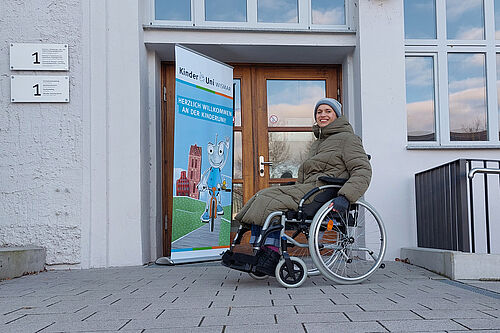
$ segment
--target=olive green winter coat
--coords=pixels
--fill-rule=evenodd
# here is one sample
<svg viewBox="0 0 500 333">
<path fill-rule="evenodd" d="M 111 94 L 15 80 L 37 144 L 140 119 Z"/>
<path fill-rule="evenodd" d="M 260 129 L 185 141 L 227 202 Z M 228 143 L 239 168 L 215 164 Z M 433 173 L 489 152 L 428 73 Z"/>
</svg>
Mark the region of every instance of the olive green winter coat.
<svg viewBox="0 0 500 333">
<path fill-rule="evenodd" d="M 299 168 L 297 184 L 267 188 L 258 192 L 247 202 L 239 213 L 235 216 L 235 220 L 243 224 L 250 224 L 263 225 L 267 216 L 274 211 L 284 211 L 297 209 L 300 200 L 309 190 L 325 184 L 317 179 L 321 176 L 326 176 L 349 179 L 337 193 L 344 196 L 352 203 L 359 199 L 368 188 L 371 178 L 371 167 L 359 137 L 354 134 L 351 126 L 345 117 L 342 116 L 323 128 L 313 125 L 313 130 L 317 140 L 312 144 L 308 157 Z"/>
</svg>

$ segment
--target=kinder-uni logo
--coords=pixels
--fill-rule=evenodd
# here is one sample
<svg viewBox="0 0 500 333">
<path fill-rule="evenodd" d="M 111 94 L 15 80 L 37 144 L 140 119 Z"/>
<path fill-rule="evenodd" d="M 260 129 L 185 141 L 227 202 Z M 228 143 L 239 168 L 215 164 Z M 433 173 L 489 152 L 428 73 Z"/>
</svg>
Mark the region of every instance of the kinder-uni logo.
<svg viewBox="0 0 500 333">
<path fill-rule="evenodd" d="M 231 86 L 227 84 L 215 81 L 215 79 L 209 77 L 204 75 L 205 74 L 201 73 L 198 74 L 183 67 L 179 67 L 179 74 L 191 78 L 189 79 L 197 80 L 204 83 L 226 91 L 231 93 Z"/>
<path fill-rule="evenodd" d="M 184 76 L 188 77 L 194 80 L 199 80 L 200 76 L 200 74 L 197 74 L 192 71 L 186 70 L 187 69 L 183 67 L 179 67 L 179 74 L 183 75 Z"/>
</svg>

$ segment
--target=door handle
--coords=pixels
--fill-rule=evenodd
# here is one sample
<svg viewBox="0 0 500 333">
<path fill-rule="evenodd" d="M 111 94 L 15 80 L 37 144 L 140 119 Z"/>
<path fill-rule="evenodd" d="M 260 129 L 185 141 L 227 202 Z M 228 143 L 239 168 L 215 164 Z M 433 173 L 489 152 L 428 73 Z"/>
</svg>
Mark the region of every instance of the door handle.
<svg viewBox="0 0 500 333">
<path fill-rule="evenodd" d="M 264 161 L 264 156 L 260 155 L 259 158 L 259 173 L 261 177 L 264 177 L 265 173 L 264 165 L 272 166 L 273 162 L 268 161 Z"/>
</svg>

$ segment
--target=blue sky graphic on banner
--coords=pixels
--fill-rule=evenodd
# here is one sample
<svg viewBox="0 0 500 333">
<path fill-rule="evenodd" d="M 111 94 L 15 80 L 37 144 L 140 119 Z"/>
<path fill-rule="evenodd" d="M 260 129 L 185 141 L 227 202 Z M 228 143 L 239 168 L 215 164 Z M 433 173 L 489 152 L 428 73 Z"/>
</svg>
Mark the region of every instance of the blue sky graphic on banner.
<svg viewBox="0 0 500 333">
<path fill-rule="evenodd" d="M 172 234 L 172 249 L 171 260 L 175 261 L 195 261 L 218 258 L 223 249 L 229 247 L 229 238 L 231 214 L 232 164 L 233 158 L 233 103 L 232 68 L 228 66 L 182 47 L 176 45 L 175 127 L 174 138 L 174 164 Z"/>
</svg>

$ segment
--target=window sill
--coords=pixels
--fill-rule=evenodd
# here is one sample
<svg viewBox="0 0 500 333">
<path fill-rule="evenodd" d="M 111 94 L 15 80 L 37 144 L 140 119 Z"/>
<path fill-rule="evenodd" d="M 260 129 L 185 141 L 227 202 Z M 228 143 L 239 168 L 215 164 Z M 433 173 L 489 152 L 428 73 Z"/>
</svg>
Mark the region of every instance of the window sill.
<svg viewBox="0 0 500 333">
<path fill-rule="evenodd" d="M 161 24 L 155 23 L 157 24 L 143 25 L 143 30 L 191 30 L 198 31 L 202 30 L 209 31 L 248 31 L 253 32 L 257 31 L 270 32 L 289 32 L 312 33 L 331 33 L 356 34 L 356 31 L 348 28 L 324 28 L 314 27 L 308 28 L 298 27 L 296 28 L 288 26 L 280 26 L 272 27 L 268 26 L 264 27 L 235 26 L 222 26 L 200 25 L 196 26 L 188 25 L 181 25 Z"/>
<path fill-rule="evenodd" d="M 463 150 L 468 149 L 466 150 L 475 149 L 500 149 L 500 144 L 496 143 L 491 144 L 476 144 L 472 145 L 468 144 L 454 144 L 446 145 L 416 144 L 407 144 L 406 147 L 407 150 L 455 150 L 459 149 Z"/>
</svg>

